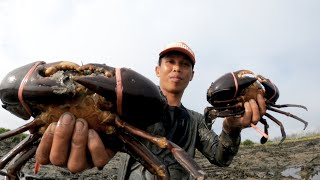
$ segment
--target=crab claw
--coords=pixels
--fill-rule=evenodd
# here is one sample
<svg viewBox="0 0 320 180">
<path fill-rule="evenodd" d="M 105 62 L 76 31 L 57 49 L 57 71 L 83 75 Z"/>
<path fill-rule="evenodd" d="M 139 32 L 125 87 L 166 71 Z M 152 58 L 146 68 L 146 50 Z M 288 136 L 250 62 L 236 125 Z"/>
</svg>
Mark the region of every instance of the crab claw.
<svg viewBox="0 0 320 180">
<path fill-rule="evenodd" d="M 28 120 L 31 116 L 35 116 L 34 112 L 28 106 L 33 103 L 49 102 L 52 103 L 52 100 L 56 100 L 57 102 L 71 96 L 75 93 L 74 88 L 71 81 L 68 81 L 69 76 L 63 73 L 62 71 L 54 76 L 46 76 L 46 70 L 56 66 L 62 65 L 67 62 L 58 62 L 46 64 L 46 63 L 42 61 L 38 61 L 26 65 L 16 69 L 8 73 L 6 77 L 3 79 L 0 85 L 0 97 L 3 103 L 2 107 L 4 108 L 13 114 L 23 119 Z M 71 84 L 65 84 L 66 82 Z M 71 66 L 76 64 L 72 64 Z"/>
<path fill-rule="evenodd" d="M 164 110 L 167 103 L 164 97 L 161 93 L 158 87 L 151 81 L 145 77 L 138 73 L 130 69 L 125 68 L 116 69 L 116 75 L 110 78 L 103 76 L 87 76 L 76 78 L 75 81 L 81 84 L 92 91 L 93 91 L 102 96 L 106 99 L 111 101 L 116 102 L 116 108 L 120 118 L 124 120 L 130 124 L 135 125 L 138 127 L 145 127 L 159 121 L 160 119 L 164 118 Z"/>
<path fill-rule="evenodd" d="M 31 116 L 30 112 L 25 108 L 24 107 L 19 98 L 19 91 L 21 87 L 25 87 L 25 85 L 27 82 L 30 76 L 32 76 L 33 72 L 38 65 L 43 64 L 45 63 L 43 62 L 34 62 L 36 63 L 31 63 L 16 69 L 8 73 L 7 75 L 2 81 L 0 85 L 0 97 L 3 103 L 2 107 L 4 108 L 13 114 L 21 118 L 26 120 L 30 118 Z M 22 92 L 21 95 L 22 97 Z"/>
<path fill-rule="evenodd" d="M 221 107 L 226 106 L 234 105 L 238 102 L 234 99 L 239 96 L 243 89 L 247 88 L 249 86 L 258 79 L 254 77 L 246 76 L 244 79 L 243 75 L 247 73 L 252 74 L 252 72 L 250 71 L 245 70 L 241 70 L 239 71 L 233 72 L 225 74 L 212 83 L 207 92 L 207 101 L 212 105 Z"/>
</svg>

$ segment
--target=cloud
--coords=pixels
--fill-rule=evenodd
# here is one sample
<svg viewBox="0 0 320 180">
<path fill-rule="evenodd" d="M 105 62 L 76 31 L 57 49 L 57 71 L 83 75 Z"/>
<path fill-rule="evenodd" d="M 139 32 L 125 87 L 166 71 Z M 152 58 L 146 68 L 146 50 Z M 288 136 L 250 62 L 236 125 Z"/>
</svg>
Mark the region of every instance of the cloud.
<svg viewBox="0 0 320 180">
<path fill-rule="evenodd" d="M 116 67 L 129 67 L 146 76 L 157 84 L 158 80 L 154 75 L 154 68 L 158 59 L 158 53 L 166 43 L 179 40 L 186 41 L 196 53 L 197 61 L 195 68 L 195 75 L 183 98 L 183 104 L 191 109 L 202 112 L 205 107 L 210 105 L 206 102 L 206 91 L 211 82 L 227 72 L 243 69 L 248 69 L 272 79 L 280 89 L 279 103 L 294 103 L 307 105 L 310 111 L 306 112 L 291 108 L 287 110 L 306 119 L 310 124 L 307 130 L 320 126 L 319 114 L 316 108 L 319 95 L 320 86 L 317 82 L 320 53 L 318 49 L 320 45 L 320 26 L 318 22 L 319 12 L 317 8 L 320 3 L 316 1 L 303 2 L 299 1 L 233 1 L 229 3 L 221 1 L 163 1 L 159 2 L 143 1 L 128 2 L 120 1 L 57 1 L 30 1 L 20 2 L 7 0 L 0 3 L 0 22 L 3 26 L 0 30 L 0 78 L 2 79 L 10 70 L 36 60 L 52 61 L 69 60 L 81 64 L 92 63 L 104 63 Z M 288 133 L 300 131 L 300 123 L 288 118 L 275 115 L 284 123 Z M 12 128 L 25 122 L 21 120 L 14 120 L 3 125 Z M 17 119 L 2 109 L 0 115 L 5 119 Z M 280 135 L 277 125 L 271 128 L 272 136 Z M 244 137 L 252 137 L 250 133 L 243 133 Z M 222 125 L 221 119 L 216 126 Z"/>
</svg>

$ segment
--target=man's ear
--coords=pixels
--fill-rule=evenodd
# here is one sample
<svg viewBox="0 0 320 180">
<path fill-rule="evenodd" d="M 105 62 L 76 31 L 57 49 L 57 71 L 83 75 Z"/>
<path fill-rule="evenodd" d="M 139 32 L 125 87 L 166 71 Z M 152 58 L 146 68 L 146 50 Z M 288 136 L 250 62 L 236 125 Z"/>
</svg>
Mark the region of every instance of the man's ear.
<svg viewBox="0 0 320 180">
<path fill-rule="evenodd" d="M 194 75 L 194 71 L 192 71 L 192 74 L 190 78 L 190 81 L 192 81 Z"/>
<path fill-rule="evenodd" d="M 156 66 L 155 68 L 155 72 L 157 77 L 160 77 L 160 66 Z"/>
</svg>

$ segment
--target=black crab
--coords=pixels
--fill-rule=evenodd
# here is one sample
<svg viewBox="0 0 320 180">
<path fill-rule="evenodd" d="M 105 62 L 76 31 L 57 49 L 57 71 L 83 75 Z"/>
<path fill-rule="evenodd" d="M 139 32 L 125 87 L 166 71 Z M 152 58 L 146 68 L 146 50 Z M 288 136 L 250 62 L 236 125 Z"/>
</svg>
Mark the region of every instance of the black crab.
<svg viewBox="0 0 320 180">
<path fill-rule="evenodd" d="M 2 169 L 10 162 L 6 172 L 0 171 L 1 174 L 13 179 L 19 179 L 18 174 L 25 163 L 34 155 L 43 133 L 50 123 L 57 121 L 62 114 L 67 111 L 73 113 L 76 117 L 86 119 L 90 127 L 96 130 L 103 139 L 105 146 L 117 151 L 123 151 L 133 156 L 152 173 L 161 179 L 169 179 L 170 177 L 167 169 L 163 163 L 149 150 L 139 141 L 143 139 L 151 142 L 162 148 L 168 149 L 182 166 L 193 176 L 197 179 L 204 179 L 205 174 L 198 164 L 182 149 L 164 137 L 156 137 L 142 130 L 148 126 L 160 121 L 164 118 L 164 109 L 167 104 L 165 99 L 156 85 L 140 74 L 130 69 L 124 68 L 116 68 L 110 67 L 104 64 L 89 64 L 80 66 L 72 62 L 65 61 L 50 63 L 46 63 L 41 61 L 28 64 L 12 71 L 2 80 L 0 87 L 0 97 L 3 103 L 2 107 L 18 117 L 27 120 L 32 116 L 34 120 L 14 130 L 0 134 L 0 140 L 5 139 L 24 132 L 30 129 L 31 134 L 9 152 L 0 159 L 0 169 Z"/>
<path fill-rule="evenodd" d="M 255 99 L 258 93 L 262 95 L 266 100 L 267 110 L 277 112 L 293 118 L 305 124 L 304 130 L 307 127 L 308 123 L 302 119 L 288 112 L 281 111 L 277 108 L 290 107 L 295 107 L 302 108 L 306 110 L 308 109 L 302 105 L 290 104 L 286 104 L 280 105 L 275 103 L 279 97 L 279 91 L 275 84 L 269 80 L 260 75 L 256 75 L 256 74 L 249 70 L 241 70 L 225 74 L 212 83 L 207 92 L 207 101 L 213 106 L 205 108 L 205 116 L 208 123 L 217 117 L 222 117 L 235 116 L 240 115 L 244 113 L 244 102 L 248 101 L 251 99 Z M 264 133 L 253 124 L 250 125 L 263 135 L 260 141 L 263 145 L 267 141 L 268 137 L 268 130 L 269 126 L 265 118 L 261 118 L 259 122 L 261 122 L 264 126 Z M 280 144 L 285 140 L 286 134 L 282 123 L 274 117 L 267 112 L 265 115 L 267 117 L 273 121 L 280 126 L 281 132 L 283 137 Z"/>
</svg>

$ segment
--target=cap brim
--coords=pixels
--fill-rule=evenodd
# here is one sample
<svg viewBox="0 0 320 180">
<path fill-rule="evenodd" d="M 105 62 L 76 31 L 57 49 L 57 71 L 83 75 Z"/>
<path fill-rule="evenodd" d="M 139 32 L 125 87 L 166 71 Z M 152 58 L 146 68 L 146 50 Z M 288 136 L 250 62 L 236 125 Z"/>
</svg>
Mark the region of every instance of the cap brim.
<svg viewBox="0 0 320 180">
<path fill-rule="evenodd" d="M 162 51 L 159 55 L 161 57 L 167 53 L 171 51 L 176 51 L 181 52 L 185 54 L 189 57 L 193 64 L 195 64 L 195 59 L 193 55 L 187 50 L 183 48 L 177 47 L 170 47 L 172 48 L 168 48 Z"/>
</svg>

